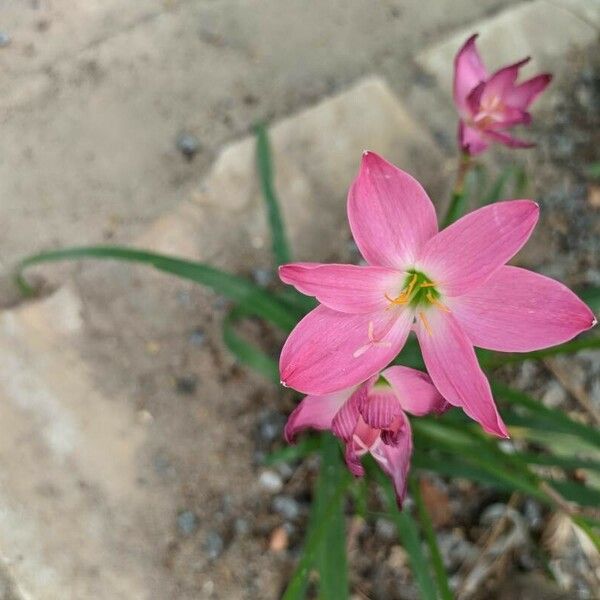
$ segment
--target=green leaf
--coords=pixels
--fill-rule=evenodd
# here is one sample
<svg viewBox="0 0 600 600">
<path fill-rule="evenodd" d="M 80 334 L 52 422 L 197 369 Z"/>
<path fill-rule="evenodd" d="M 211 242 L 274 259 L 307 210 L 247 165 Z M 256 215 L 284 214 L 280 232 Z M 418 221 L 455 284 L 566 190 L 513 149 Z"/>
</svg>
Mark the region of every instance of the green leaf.
<svg viewBox="0 0 600 600">
<path fill-rule="evenodd" d="M 320 438 L 316 436 L 304 436 L 295 444 L 291 445 L 287 445 L 270 453 L 264 458 L 263 463 L 269 466 L 284 462 L 291 462 L 305 458 L 318 450 L 321 446 Z"/>
<path fill-rule="evenodd" d="M 442 600 L 452 600 L 453 596 L 449 584 L 447 575 L 431 519 L 421 493 L 418 481 L 414 477 L 410 477 L 409 483 L 411 494 L 416 504 L 420 524 L 424 534 L 429 550 L 431 562 L 435 576 L 439 595 Z"/>
<path fill-rule="evenodd" d="M 296 323 L 296 316 L 273 295 L 246 279 L 220 270 L 204 264 L 169 256 L 131 248 L 115 246 L 91 246 L 87 247 L 76 247 L 42 253 L 28 257 L 18 265 L 16 273 L 17 281 L 24 292 L 31 294 L 32 290 L 23 277 L 23 271 L 28 267 L 42 263 L 67 260 L 94 259 L 126 261 L 152 266 L 158 270 L 204 285 L 242 305 L 247 312 L 261 317 L 286 331 L 292 330 Z"/>
<path fill-rule="evenodd" d="M 598 311 L 600 311 L 600 286 L 590 286 L 577 290 L 577 293 L 582 300 L 588 305 L 593 312 L 597 314 Z"/>
<path fill-rule="evenodd" d="M 265 201 L 267 208 L 267 213 L 272 239 L 272 248 L 276 266 L 291 262 L 291 253 L 289 244 L 286 235 L 277 197 L 274 186 L 272 164 L 270 148 L 267 131 L 263 124 L 259 124 L 256 128 L 256 151 L 258 172 Z"/>
<path fill-rule="evenodd" d="M 586 174 L 589 178 L 597 180 L 600 180 L 600 160 L 599 162 L 595 162 L 588 165 L 585 169 Z"/>
<path fill-rule="evenodd" d="M 374 463 L 370 459 L 364 462 L 371 478 L 378 482 L 383 491 L 387 510 L 396 527 L 401 542 L 409 557 L 412 572 L 415 580 L 420 590 L 420 599 L 425 600 L 436 600 L 437 596 L 427 559 L 423 551 L 417 525 L 408 511 L 399 509 L 397 503 L 394 489 L 392 483 Z"/>
<path fill-rule="evenodd" d="M 330 517 L 325 524 L 323 517 L 328 503 L 334 496 L 337 485 L 350 479 L 345 467 L 342 463 L 339 445 L 336 439 L 330 435 L 323 435 L 322 439 L 321 456 L 321 468 L 317 485 L 317 496 L 315 500 L 314 512 L 316 523 L 321 522 L 320 526 L 328 528 L 324 540 L 319 549 L 315 562 L 319 575 L 319 597 L 325 600 L 334 599 L 346 600 L 349 595 L 348 570 L 346 547 L 346 538 L 343 500 L 338 503 L 338 508 Z"/>
<path fill-rule="evenodd" d="M 276 361 L 261 350 L 248 342 L 238 335 L 235 331 L 235 324 L 240 320 L 249 316 L 245 309 L 233 308 L 224 319 L 222 329 L 223 339 L 225 344 L 239 362 L 251 368 L 276 384 L 279 384 L 279 369 Z"/>
<path fill-rule="evenodd" d="M 339 537 L 339 523 L 337 515 L 342 513 L 345 494 L 350 481 L 345 469 L 336 468 L 340 476 L 335 478 L 335 482 L 330 488 L 324 480 L 325 491 L 321 487 L 321 475 L 317 487 L 317 496 L 313 509 L 306 537 L 306 542 L 298 565 L 283 595 L 281 600 L 299 600 L 304 598 L 307 579 L 311 568 L 318 560 L 321 571 L 324 567 L 321 554 L 323 547 L 327 547 L 329 540 L 330 523 L 336 529 Z M 329 459 L 330 444 L 336 441 L 326 434 L 323 439 L 330 439 L 322 447 L 323 462 Z M 347 594 L 342 596 L 334 595 L 332 600 L 339 598 L 347 598 Z M 319 501 L 320 494 L 327 497 L 326 501 Z M 327 580 L 325 586 L 329 583 L 329 572 L 325 576 Z"/>
<path fill-rule="evenodd" d="M 507 415 L 507 421 L 514 423 L 520 418 L 521 422 L 532 428 L 539 427 L 552 427 L 556 430 L 582 437 L 597 447 L 600 447 L 600 433 L 597 429 L 575 421 L 571 419 L 561 411 L 549 409 L 540 402 L 526 394 L 497 382 L 492 382 L 491 387 L 495 396 L 526 409 L 535 415 L 535 419 L 527 419 L 523 422 L 523 417 L 513 414 Z"/>
<path fill-rule="evenodd" d="M 564 354 L 572 354 L 582 350 L 593 349 L 600 348 L 600 336 L 596 335 L 586 335 L 575 340 L 556 346 L 536 351 L 521 353 L 499 353 L 483 350 L 478 350 L 477 353 L 481 364 L 485 367 L 492 368 L 511 363 L 520 362 L 531 359 L 542 359 L 548 357 Z"/>
</svg>

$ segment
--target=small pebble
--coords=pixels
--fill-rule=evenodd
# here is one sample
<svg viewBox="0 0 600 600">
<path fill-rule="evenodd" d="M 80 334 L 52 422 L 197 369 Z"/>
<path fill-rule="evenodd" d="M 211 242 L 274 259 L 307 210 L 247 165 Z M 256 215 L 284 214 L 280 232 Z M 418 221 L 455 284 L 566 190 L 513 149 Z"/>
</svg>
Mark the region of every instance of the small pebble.
<svg viewBox="0 0 600 600">
<path fill-rule="evenodd" d="M 218 558 L 222 553 L 224 549 L 224 542 L 222 538 L 216 531 L 213 530 L 208 533 L 204 543 L 204 550 L 210 560 L 214 560 Z"/>
<path fill-rule="evenodd" d="M 271 535 L 269 546 L 270 550 L 276 552 L 280 552 L 284 550 L 288 547 L 288 541 L 289 537 L 286 528 L 282 526 L 275 529 Z"/>
<path fill-rule="evenodd" d="M 376 533 L 379 538 L 386 541 L 391 541 L 397 538 L 397 533 L 395 525 L 387 519 L 382 518 L 378 518 L 376 522 L 375 527 Z"/>
<path fill-rule="evenodd" d="M 0 32 L 0 48 L 3 48 L 9 46 L 11 42 L 11 38 L 9 34 L 5 32 Z"/>
<path fill-rule="evenodd" d="M 176 140 L 176 146 L 179 151 L 189 160 L 190 160 L 197 154 L 200 149 L 200 142 L 196 136 L 188 132 L 181 132 L 178 136 Z"/>
<path fill-rule="evenodd" d="M 235 532 L 239 535 L 243 536 L 248 534 L 250 530 L 250 525 L 246 519 L 240 517 L 235 519 L 234 526 Z"/>
<path fill-rule="evenodd" d="M 281 515 L 284 519 L 292 521 L 296 520 L 300 513 L 300 507 L 297 501 L 290 496 L 284 495 L 277 496 L 273 499 L 272 506 L 273 510 Z"/>
<path fill-rule="evenodd" d="M 198 381 L 196 376 L 192 375 L 188 375 L 176 378 L 176 389 L 177 393 L 184 395 L 190 395 L 194 394 L 197 388 Z"/>
<path fill-rule="evenodd" d="M 277 439 L 281 438 L 286 419 L 281 413 L 270 411 L 262 414 L 259 424 L 259 433 L 261 440 L 269 443 Z"/>
<path fill-rule="evenodd" d="M 195 513 L 189 510 L 186 510 L 179 513 L 177 517 L 177 525 L 180 532 L 185 536 L 189 536 L 196 532 L 198 528 L 198 519 Z"/>
<path fill-rule="evenodd" d="M 266 470 L 261 473 L 259 480 L 260 485 L 266 490 L 270 492 L 275 494 L 281 491 L 283 484 L 281 477 L 275 472 L 270 470 Z"/>
<path fill-rule="evenodd" d="M 189 337 L 189 342 L 193 345 L 197 347 L 201 347 L 205 344 L 206 338 L 206 334 L 203 329 L 199 328 L 195 328 L 191 333 Z"/>
<path fill-rule="evenodd" d="M 252 277 L 256 284 L 262 287 L 268 286 L 273 280 L 273 274 L 272 270 L 263 268 L 256 268 L 252 270 Z"/>
<path fill-rule="evenodd" d="M 551 408 L 558 408 L 565 402 L 567 395 L 563 387 L 559 383 L 555 381 L 551 381 L 542 397 L 542 402 L 546 407 Z"/>
</svg>

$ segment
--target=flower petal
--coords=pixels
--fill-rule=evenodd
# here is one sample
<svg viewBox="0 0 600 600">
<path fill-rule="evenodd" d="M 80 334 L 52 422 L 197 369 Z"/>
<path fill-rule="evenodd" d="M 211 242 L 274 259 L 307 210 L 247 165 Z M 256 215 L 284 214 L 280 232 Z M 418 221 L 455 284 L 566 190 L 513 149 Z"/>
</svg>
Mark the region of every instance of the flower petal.
<svg viewBox="0 0 600 600">
<path fill-rule="evenodd" d="M 352 389 L 347 389 L 323 396 L 306 396 L 289 416 L 284 429 L 284 435 L 285 439 L 288 443 L 292 443 L 298 433 L 305 429 L 310 428 L 320 430 L 331 429 L 333 419 L 344 403 L 353 391 Z"/>
<path fill-rule="evenodd" d="M 422 416 L 430 413 L 441 414 L 449 408 L 449 404 L 440 394 L 427 374 L 412 368 L 401 366 L 392 366 L 383 371 L 381 375 L 389 382 L 393 389 L 402 409 L 416 416 Z"/>
<path fill-rule="evenodd" d="M 366 314 L 352 315 L 334 311 L 324 306 L 319 306 L 302 319 L 291 333 L 283 347 L 280 359 L 280 368 L 282 384 L 309 394 L 322 395 L 356 385 L 375 374 L 389 363 L 401 349 L 408 335 L 414 316 L 407 310 L 399 311 L 395 309 Z"/>
<path fill-rule="evenodd" d="M 527 241 L 538 219 L 539 207 L 535 202 L 528 200 L 515 200 L 495 203 L 471 212 L 439 233 L 426 244 L 418 265 L 432 280 L 436 282 L 445 295 L 452 296 L 461 295 L 481 284 L 499 267 L 506 263 Z"/>
<path fill-rule="evenodd" d="M 427 325 L 420 321 L 415 328 L 426 366 L 433 382 L 437 388 L 450 404 L 460 407 L 472 418 L 481 424 L 485 431 L 500 437 L 508 437 L 506 428 L 495 406 L 488 381 L 479 365 L 472 345 L 452 314 L 440 310 L 434 309 L 427 312 Z"/>
<path fill-rule="evenodd" d="M 542 93 L 552 80 L 552 74 L 540 74 L 512 88 L 505 96 L 506 103 L 512 106 L 527 110 L 528 106 Z"/>
<path fill-rule="evenodd" d="M 462 151 L 474 156 L 483 152 L 489 147 L 490 143 L 479 130 L 468 125 L 461 121 L 460 120 L 458 128 L 458 141 Z"/>
<path fill-rule="evenodd" d="M 453 92 L 454 100 L 462 116 L 467 116 L 469 109 L 466 100 L 470 92 L 481 82 L 487 79 L 487 73 L 475 45 L 477 33 L 468 39 L 458 52 L 454 60 L 454 73 Z"/>
<path fill-rule="evenodd" d="M 514 87 L 520 68 L 529 62 L 530 58 L 528 57 L 513 64 L 504 67 L 495 72 L 486 83 L 483 91 L 481 95 L 481 102 L 485 104 L 487 101 L 491 101 L 497 98 L 505 101 L 505 97 Z"/>
<path fill-rule="evenodd" d="M 342 404 L 332 420 L 331 427 L 332 432 L 339 438 L 347 442 L 351 439 L 356 428 L 359 418 L 359 407 L 366 397 L 368 389 L 367 385 L 362 384 L 350 394 L 346 401 Z"/>
<path fill-rule="evenodd" d="M 475 346 L 493 350 L 509 352 L 527 352 L 566 342 L 595 324 L 594 314 L 579 298 L 564 285 L 554 280 L 525 269 L 503 265 L 485 283 L 452 302 L 452 311 L 461 328 Z"/>
<path fill-rule="evenodd" d="M 434 206 L 421 185 L 413 178 L 373 152 L 364 152 L 359 173 L 349 190 L 348 199 L 348 216 L 353 236 L 365 260 L 372 265 L 386 266 L 402 270 L 415 258 L 423 243 L 437 233 L 437 223 Z"/>
<path fill-rule="evenodd" d="M 406 494 L 407 481 L 413 445 L 412 444 L 412 434 L 409 421 L 405 417 L 402 429 L 399 434 L 397 445 L 392 446 L 384 444 L 381 440 L 377 442 L 371 450 L 371 453 L 382 469 L 391 479 L 393 483 L 396 495 L 397 502 L 400 509 Z"/>
<path fill-rule="evenodd" d="M 520 139 L 510 135 L 504 132 L 493 130 L 487 130 L 487 135 L 495 141 L 502 144 L 512 148 L 530 148 L 535 146 L 535 143 Z"/>
<path fill-rule="evenodd" d="M 399 401 L 391 387 L 386 387 L 385 389 L 378 387 L 371 390 L 360 405 L 359 410 L 365 422 L 370 426 L 377 429 L 388 429 L 396 419 L 403 414 Z"/>
<path fill-rule="evenodd" d="M 400 293 L 405 277 L 399 271 L 383 267 L 309 263 L 295 263 L 279 267 L 279 276 L 283 282 L 292 285 L 303 294 L 314 296 L 323 304 L 336 311 L 351 313 L 369 313 L 384 309 L 390 304 L 385 295 L 395 297 Z"/>
</svg>

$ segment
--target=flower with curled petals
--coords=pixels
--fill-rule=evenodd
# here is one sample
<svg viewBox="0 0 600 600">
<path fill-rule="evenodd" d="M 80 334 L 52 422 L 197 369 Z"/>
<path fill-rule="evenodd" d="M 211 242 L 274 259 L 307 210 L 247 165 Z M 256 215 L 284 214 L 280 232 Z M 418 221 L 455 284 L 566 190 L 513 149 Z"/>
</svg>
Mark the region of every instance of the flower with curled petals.
<svg viewBox="0 0 600 600">
<path fill-rule="evenodd" d="M 528 58 L 502 68 L 490 75 L 485 68 L 475 45 L 477 33 L 468 39 L 456 55 L 454 63 L 454 74 L 453 95 L 460 117 L 458 136 L 461 149 L 469 155 L 476 155 L 487 149 L 490 144 L 497 142 L 513 148 L 525 148 L 535 145 L 511 136 L 506 130 L 520 124 L 528 125 L 531 121 L 531 116 L 528 110 L 533 101 L 542 93 L 552 79 L 551 74 L 541 74 L 521 83 L 516 82 L 520 68 L 528 62 Z"/>
<path fill-rule="evenodd" d="M 538 219 L 539 206 L 531 200 L 514 200 L 495 203 L 471 212 L 439 233 L 434 206 L 418 181 L 372 152 L 366 152 L 348 197 L 348 215 L 353 236 L 367 266 L 335 264 L 299 263 L 280 266 L 280 278 L 304 294 L 314 296 L 321 304 L 301 320 L 285 342 L 280 359 L 281 383 L 308 394 L 320 396 L 357 385 L 382 370 L 401 350 L 412 328 L 416 333 L 429 375 L 444 399 L 463 410 L 489 432 L 505 438 L 508 434 L 493 400 L 488 381 L 478 363 L 473 346 L 499 351 L 526 352 L 563 343 L 596 324 L 591 310 L 563 284 L 525 269 L 505 265 L 527 241 Z"/>
<path fill-rule="evenodd" d="M 406 485 L 412 451 L 412 434 L 406 412 L 419 416 L 431 413 L 439 414 L 449 407 L 425 373 L 402 366 L 392 366 L 358 386 L 322 396 L 310 395 L 304 398 L 288 419 L 284 432 L 287 441 L 291 443 L 299 432 L 305 429 L 329 430 L 345 443 L 345 459 L 349 469 L 356 476 L 361 476 L 365 473 L 359 458 L 369 452 L 393 482 L 398 503 L 401 507 L 406 491 Z"/>
</svg>

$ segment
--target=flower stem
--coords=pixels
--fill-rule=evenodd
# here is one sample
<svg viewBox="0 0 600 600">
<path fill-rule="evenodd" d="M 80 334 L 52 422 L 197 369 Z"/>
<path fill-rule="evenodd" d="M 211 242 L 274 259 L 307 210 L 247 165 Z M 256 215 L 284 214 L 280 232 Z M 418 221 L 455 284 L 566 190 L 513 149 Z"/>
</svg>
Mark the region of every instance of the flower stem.
<svg viewBox="0 0 600 600">
<path fill-rule="evenodd" d="M 468 153 L 464 152 L 460 154 L 457 174 L 451 197 L 450 203 L 445 217 L 443 221 L 443 227 L 446 227 L 458 219 L 464 211 L 466 201 L 465 186 L 465 179 L 467 174 L 473 163 L 472 158 Z"/>
</svg>

